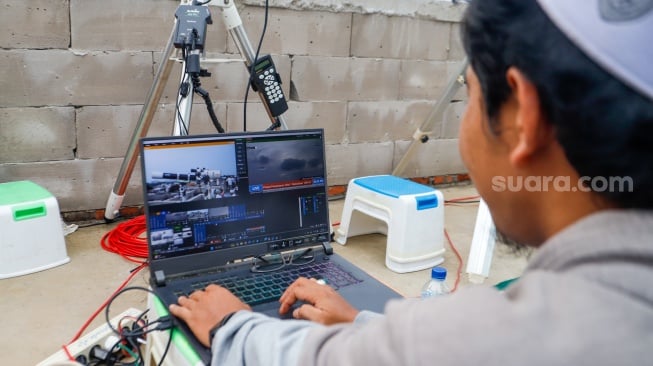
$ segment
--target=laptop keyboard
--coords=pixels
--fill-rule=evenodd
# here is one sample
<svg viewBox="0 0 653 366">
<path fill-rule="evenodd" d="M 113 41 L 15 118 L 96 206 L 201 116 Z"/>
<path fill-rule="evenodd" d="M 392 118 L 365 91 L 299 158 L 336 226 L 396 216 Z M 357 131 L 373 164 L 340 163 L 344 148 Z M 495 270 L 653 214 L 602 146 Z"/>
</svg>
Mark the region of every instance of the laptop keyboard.
<svg viewBox="0 0 653 366">
<path fill-rule="evenodd" d="M 259 304 L 278 300 L 288 286 L 300 277 L 322 279 L 333 288 L 337 289 L 361 282 L 361 281 L 331 261 L 309 263 L 302 266 L 289 266 L 277 271 L 266 273 L 252 273 L 245 277 L 235 276 L 223 278 L 213 281 L 201 281 L 193 283 L 191 291 L 200 290 L 211 284 L 216 284 L 228 289 L 243 301 L 251 306 Z M 176 291 L 175 296 L 190 295 L 183 291 Z"/>
</svg>

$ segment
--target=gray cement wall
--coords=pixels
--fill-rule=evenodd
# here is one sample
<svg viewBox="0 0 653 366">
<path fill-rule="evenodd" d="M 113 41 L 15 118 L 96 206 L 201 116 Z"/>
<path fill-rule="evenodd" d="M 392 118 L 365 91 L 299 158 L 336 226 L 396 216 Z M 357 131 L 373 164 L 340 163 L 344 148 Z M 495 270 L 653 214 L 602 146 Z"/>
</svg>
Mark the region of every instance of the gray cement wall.
<svg viewBox="0 0 653 366">
<path fill-rule="evenodd" d="M 112 187 L 171 29 L 178 0 L 0 0 L 0 182 L 28 179 L 42 185 L 56 196 L 63 212 L 103 209 Z M 444 0 L 270 0 L 269 24 L 261 52 L 272 54 L 284 81 L 284 90 L 290 101 L 285 118 L 291 128 L 322 128 L 326 129 L 328 178 L 330 185 L 340 185 L 357 176 L 390 173 L 404 154 L 415 130 L 422 124 L 463 58 L 457 23 L 465 8 Z M 432 138 L 410 164 L 409 176 L 420 177 L 465 173 L 457 148 L 457 132 L 466 97 L 461 91 L 449 108 L 445 120 L 437 123 Z M 214 76 L 202 79 L 202 86 L 210 92 L 218 118 L 228 131 L 242 131 L 243 100 L 247 76 L 242 62 L 205 65 Z M 174 69 L 148 135 L 170 135 L 181 67 Z M 214 23 L 210 25 L 206 39 L 209 58 L 240 58 L 224 26 L 219 10 L 211 7 Z M 259 39 L 264 17 L 263 0 L 245 0 L 237 3 L 246 30 L 253 44 Z M 250 92 L 247 130 L 264 130 L 270 122 L 256 96 Z M 191 134 L 214 132 L 203 104 L 193 107 Z M 124 205 L 141 205 L 140 171 L 136 170 L 131 178 Z"/>
</svg>

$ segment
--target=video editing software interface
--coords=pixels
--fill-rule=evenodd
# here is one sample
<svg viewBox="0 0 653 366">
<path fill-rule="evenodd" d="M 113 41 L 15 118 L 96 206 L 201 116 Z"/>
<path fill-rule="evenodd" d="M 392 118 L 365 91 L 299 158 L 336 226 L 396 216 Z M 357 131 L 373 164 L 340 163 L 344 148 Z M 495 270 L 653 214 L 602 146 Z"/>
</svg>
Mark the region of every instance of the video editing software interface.
<svg viewBox="0 0 653 366">
<path fill-rule="evenodd" d="M 256 244 L 267 243 L 268 251 L 282 250 L 309 243 L 319 243 L 328 240 L 329 230 L 325 175 L 324 143 L 322 132 L 240 135 L 145 141 L 142 154 L 152 258 L 157 259 Z"/>
</svg>

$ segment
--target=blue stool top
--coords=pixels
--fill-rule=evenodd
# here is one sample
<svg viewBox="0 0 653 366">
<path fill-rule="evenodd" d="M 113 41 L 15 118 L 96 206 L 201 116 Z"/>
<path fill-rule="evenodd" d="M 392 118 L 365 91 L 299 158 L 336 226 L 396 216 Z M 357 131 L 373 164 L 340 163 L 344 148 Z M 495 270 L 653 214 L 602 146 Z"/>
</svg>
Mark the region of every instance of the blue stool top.
<svg viewBox="0 0 653 366">
<path fill-rule="evenodd" d="M 400 196 L 421 194 L 434 192 L 435 189 L 409 180 L 390 175 L 383 175 L 379 176 L 375 176 L 359 178 L 354 179 L 354 183 L 358 185 L 378 193 L 396 198 Z"/>
</svg>

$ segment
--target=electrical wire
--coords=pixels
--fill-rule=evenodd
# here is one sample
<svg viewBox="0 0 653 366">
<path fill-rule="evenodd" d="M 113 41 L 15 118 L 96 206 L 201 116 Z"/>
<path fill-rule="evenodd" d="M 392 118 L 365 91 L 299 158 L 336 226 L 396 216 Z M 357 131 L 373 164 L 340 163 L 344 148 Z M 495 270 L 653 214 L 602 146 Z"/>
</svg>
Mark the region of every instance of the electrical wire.
<svg viewBox="0 0 653 366">
<path fill-rule="evenodd" d="M 76 341 L 95 318 L 107 305 L 113 298 L 115 294 L 120 292 L 141 270 L 147 266 L 147 262 L 144 262 L 139 266 L 132 270 L 130 274 L 127 278 L 110 297 L 105 300 L 101 306 L 92 314 L 82 326 L 71 340 L 63 347 L 65 352 L 69 354 L 69 351 L 67 350 L 67 346 Z"/>
<path fill-rule="evenodd" d="M 129 363 L 118 363 L 121 365 L 143 365 L 144 359 L 139 345 L 133 343 L 133 337 L 137 337 L 145 335 L 153 331 L 164 330 L 170 330 L 170 336 L 160 360 L 159 365 L 162 365 L 169 350 L 172 338 L 172 328 L 174 324 L 170 316 L 165 316 L 149 323 L 144 323 L 142 319 L 149 309 L 144 311 L 136 318 L 128 316 L 121 319 L 118 323 L 118 329 L 114 328 L 109 319 L 110 306 L 117 297 L 125 292 L 132 290 L 139 290 L 147 292 L 158 298 L 154 292 L 146 288 L 137 286 L 128 287 L 124 287 L 144 265 L 136 268 L 128 278 L 102 305 L 87 321 L 75 337 L 67 344 L 62 346 L 65 353 L 70 360 L 74 361 L 73 355 L 69 351 L 67 346 L 77 340 L 83 331 L 102 309 L 105 309 L 105 318 L 107 326 L 116 334 L 120 336 L 118 341 L 108 349 L 111 353 L 115 348 L 120 348 L 127 352 L 135 360 Z M 140 327 L 137 331 L 128 332 L 124 331 L 121 325 L 123 320 L 128 318 L 131 319 Z M 123 345 L 123 341 L 128 341 L 138 354 L 132 353 L 134 352 Z M 156 328 L 145 329 L 152 325 L 156 325 Z"/>
<path fill-rule="evenodd" d="M 463 262 L 462 256 L 460 254 L 449 235 L 446 229 L 444 229 L 444 234 L 447 240 L 449 245 L 454 253 L 458 261 L 458 265 L 456 271 L 456 278 L 451 292 L 455 292 L 458 288 L 460 282 L 462 270 Z M 455 205 L 469 203 L 478 203 L 477 199 L 481 196 L 468 196 L 466 197 L 461 197 L 448 200 L 445 200 L 445 205 Z"/>
<path fill-rule="evenodd" d="M 141 235 L 146 232 L 145 215 L 141 215 L 129 220 L 118 224 L 115 228 L 104 235 L 101 240 L 101 245 L 103 249 L 109 252 L 115 253 L 130 261 L 140 264 L 144 263 L 142 259 L 148 259 L 148 252 L 147 239 Z"/>
<path fill-rule="evenodd" d="M 62 348 L 64 352 L 70 361 L 75 362 L 75 359 L 68 348 L 68 344 L 64 344 L 63 346 L 62 344 Z M 70 343 L 72 343 L 71 341 Z"/>
<path fill-rule="evenodd" d="M 249 71 L 248 80 L 246 85 L 246 89 L 243 106 L 243 131 L 247 131 L 247 123 L 246 125 L 247 117 L 247 108 L 248 96 L 251 85 L 255 67 L 256 63 L 258 59 L 263 40 L 267 29 L 268 22 L 269 4 L 269 0 L 265 0 L 265 11 L 263 28 L 261 34 L 257 47 L 254 59 L 252 60 Z"/>
<path fill-rule="evenodd" d="M 108 224 L 106 220 L 95 220 L 81 224 L 77 224 L 79 229 L 96 226 L 104 225 Z M 114 219 L 111 220 L 112 223 L 123 221 L 125 220 L 125 217 L 121 216 L 119 216 Z"/>
<path fill-rule="evenodd" d="M 184 120 L 180 110 L 180 100 L 179 96 L 181 95 L 183 85 L 188 83 L 188 74 L 184 74 L 184 76 L 179 86 L 176 101 L 176 107 L 177 121 L 180 132 L 181 135 L 185 136 L 189 134 L 189 131 Z M 184 98 L 188 96 L 186 95 Z M 185 60 L 185 56 L 184 57 Z"/>
<path fill-rule="evenodd" d="M 448 206 L 463 207 L 469 206 L 470 204 L 472 205 L 476 205 L 481 202 L 479 201 L 471 201 L 467 202 L 461 202 L 448 204 Z"/>
<path fill-rule="evenodd" d="M 67 346 L 79 339 L 81 335 L 91 323 L 113 298 L 118 293 L 144 268 L 149 264 L 146 260 L 139 260 L 138 258 L 148 258 L 147 240 L 139 236 L 146 231 L 145 216 L 141 215 L 131 220 L 119 223 L 115 228 L 104 235 L 101 240 L 101 246 L 104 250 L 118 254 L 128 260 L 140 265 L 132 270 L 130 274 L 127 278 L 115 291 L 86 321 L 71 340 L 66 344 L 62 346 L 63 350 L 70 359 L 74 360 Z"/>
<path fill-rule="evenodd" d="M 148 254 L 147 245 L 147 239 L 140 237 L 146 231 L 145 216 L 141 215 L 133 219 L 119 224 L 111 231 L 104 235 L 101 241 L 102 248 L 106 250 L 120 255 L 126 259 L 140 264 L 120 286 L 94 313 L 86 322 L 69 343 L 63 346 L 64 351 L 72 359 L 72 354 L 71 356 L 66 346 L 77 340 L 83 332 L 102 309 L 105 309 L 105 315 L 108 320 L 109 309 L 110 305 L 115 298 L 122 293 L 134 289 L 138 289 L 150 292 L 147 288 L 131 287 L 125 288 L 126 284 L 141 270 L 147 265 L 147 262 L 139 261 L 133 258 L 147 258 Z M 457 290 L 461 277 L 463 261 L 461 256 L 445 228 L 444 233 L 448 243 L 454 252 L 458 260 L 458 266 L 456 272 L 456 277 L 452 292 Z M 460 203 L 474 203 L 472 202 L 480 196 L 470 196 L 446 200 L 444 203 L 448 205 Z M 161 359 L 161 363 L 164 360 L 170 345 L 170 338 Z M 121 333 L 112 327 L 107 319 L 107 322 L 112 329 L 119 334 Z M 335 223 L 334 227 L 341 223 Z M 155 324 L 156 321 L 149 324 Z"/>
<path fill-rule="evenodd" d="M 143 358 L 141 356 L 134 353 L 133 352 L 133 351 L 126 347 L 121 343 L 118 343 L 118 347 L 126 352 L 133 358 L 137 361 L 134 362 L 137 362 Z"/>
<path fill-rule="evenodd" d="M 131 338 L 131 336 L 138 336 L 145 335 L 153 331 L 165 330 L 169 330 L 170 334 L 164 351 L 158 365 L 162 365 L 169 350 L 172 339 L 172 330 L 174 325 L 174 321 L 171 315 L 165 315 L 158 319 L 147 324 L 148 327 L 154 324 L 156 327 L 149 329 L 142 329 L 138 331 L 127 334 L 127 338 Z M 125 292 L 138 290 L 139 291 L 143 291 L 155 297 L 159 302 L 164 303 L 156 293 L 147 288 L 139 286 L 132 286 L 123 288 L 116 292 L 109 298 L 104 307 L 105 309 L 105 318 L 107 325 L 112 331 L 118 335 L 122 335 L 121 330 L 114 328 L 110 321 L 110 309 L 111 305 L 116 298 Z M 148 309 L 139 316 L 140 319 L 149 309 Z"/>
<path fill-rule="evenodd" d="M 480 196 L 476 195 L 477 196 L 471 196 L 456 198 L 448 200 L 445 200 L 445 204 L 466 203 L 479 203 Z"/>
<path fill-rule="evenodd" d="M 453 242 L 450 237 L 446 229 L 445 228 L 444 233 L 444 234 L 449 244 L 452 249 L 458 260 L 458 264 L 456 272 L 456 276 L 453 288 L 452 288 L 451 292 L 455 292 L 457 289 L 459 285 L 461 277 L 462 270 L 463 260 L 461 256 Z"/>
</svg>

